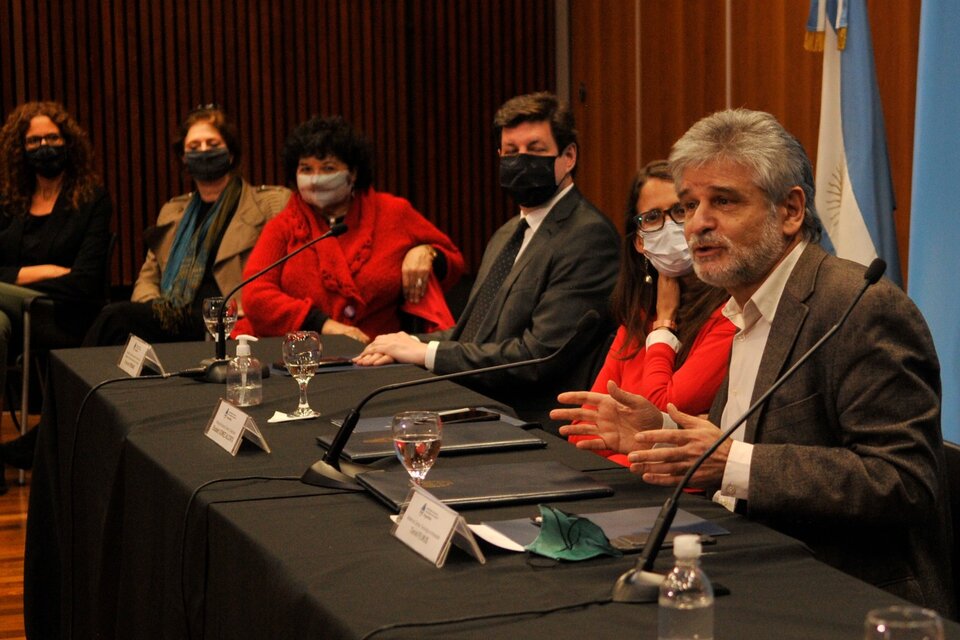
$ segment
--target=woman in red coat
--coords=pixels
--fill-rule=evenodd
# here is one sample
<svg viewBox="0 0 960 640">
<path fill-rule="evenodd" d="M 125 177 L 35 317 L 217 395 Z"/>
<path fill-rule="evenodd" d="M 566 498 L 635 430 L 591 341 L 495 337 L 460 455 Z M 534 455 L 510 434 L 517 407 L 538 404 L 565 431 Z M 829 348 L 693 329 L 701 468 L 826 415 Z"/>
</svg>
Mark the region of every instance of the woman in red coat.
<svg viewBox="0 0 960 640">
<path fill-rule="evenodd" d="M 688 414 L 707 413 L 726 373 L 735 326 L 722 315 L 722 308 L 729 296 L 725 291 L 705 284 L 692 272 L 692 262 L 682 230 L 683 212 L 679 205 L 672 177 L 665 161 L 653 161 L 643 168 L 634 181 L 627 205 L 627 227 L 618 282 L 613 294 L 613 312 L 621 324 L 605 362 L 591 390 L 607 394 L 607 384 L 611 379 L 620 387 L 643 396 L 664 412 L 670 402 Z M 560 432 L 582 448 L 596 449 L 597 444 L 584 442 L 596 438 L 590 415 L 596 408 L 586 405 L 580 409 L 560 409 L 551 414 L 554 419 L 574 420 L 574 424 L 560 428 Z M 628 467 L 626 456 L 602 448 L 599 452 Z"/>
<path fill-rule="evenodd" d="M 341 117 L 323 118 L 316 116 L 296 128 L 284 144 L 282 159 L 287 180 L 297 188 L 284 209 L 266 224 L 243 272 L 246 278 L 343 221 L 349 230 L 339 237 L 324 240 L 244 287 L 245 318 L 238 323 L 234 334 L 249 333 L 261 336 L 281 335 L 294 330 L 314 330 L 324 334 L 344 334 L 366 343 L 379 334 L 400 331 L 402 313 L 420 318 L 429 332 L 453 325 L 453 320 L 442 293 L 458 281 L 464 269 L 463 257 L 452 241 L 402 198 L 374 190 L 370 147 Z"/>
</svg>

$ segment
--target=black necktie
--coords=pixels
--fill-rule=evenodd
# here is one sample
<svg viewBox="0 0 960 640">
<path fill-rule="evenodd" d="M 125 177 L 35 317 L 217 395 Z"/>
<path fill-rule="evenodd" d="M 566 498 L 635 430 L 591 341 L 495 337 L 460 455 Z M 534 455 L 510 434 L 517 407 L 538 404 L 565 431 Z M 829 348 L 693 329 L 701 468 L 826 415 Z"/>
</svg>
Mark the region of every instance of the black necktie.
<svg viewBox="0 0 960 640">
<path fill-rule="evenodd" d="M 480 326 L 488 313 L 493 302 L 499 290 L 513 266 L 523 242 L 524 234 L 529 225 L 522 217 L 514 233 L 495 260 L 487 276 L 477 294 L 475 303 L 472 308 L 470 316 L 465 325 L 460 337 L 460 342 L 471 342 L 475 339 Z"/>
</svg>

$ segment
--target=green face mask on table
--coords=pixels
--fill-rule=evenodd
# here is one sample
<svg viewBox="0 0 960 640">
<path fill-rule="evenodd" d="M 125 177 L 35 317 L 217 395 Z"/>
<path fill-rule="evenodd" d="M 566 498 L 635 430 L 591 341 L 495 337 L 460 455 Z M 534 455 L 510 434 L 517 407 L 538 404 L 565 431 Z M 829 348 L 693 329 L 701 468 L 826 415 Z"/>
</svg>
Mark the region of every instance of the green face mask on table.
<svg viewBox="0 0 960 640">
<path fill-rule="evenodd" d="M 608 555 L 621 558 L 622 553 L 611 546 L 601 528 L 589 520 L 545 505 L 539 505 L 542 520 L 538 537 L 531 543 L 525 547 L 528 551 L 557 560 L 577 561 L 589 559 L 601 555 Z"/>
</svg>

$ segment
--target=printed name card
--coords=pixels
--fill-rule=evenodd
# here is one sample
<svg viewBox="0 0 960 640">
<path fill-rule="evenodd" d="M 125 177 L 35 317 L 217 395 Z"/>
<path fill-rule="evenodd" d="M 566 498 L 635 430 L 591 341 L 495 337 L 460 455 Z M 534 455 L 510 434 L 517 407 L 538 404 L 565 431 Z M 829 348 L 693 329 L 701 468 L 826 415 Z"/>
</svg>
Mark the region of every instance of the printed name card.
<svg viewBox="0 0 960 640">
<path fill-rule="evenodd" d="M 204 431 L 205 435 L 235 457 L 244 439 L 251 441 L 267 453 L 271 451 L 265 439 L 259 430 L 253 418 L 224 399 L 221 399 Z"/>
<path fill-rule="evenodd" d="M 443 566 L 452 544 L 458 546 L 477 559 L 481 564 L 485 564 L 485 558 L 464 518 L 429 492 L 418 486 L 414 485 L 408 498 L 409 505 L 400 515 L 392 531 L 393 535 L 399 539 L 438 568 Z"/>
<path fill-rule="evenodd" d="M 119 368 L 132 377 L 138 377 L 146 364 L 161 374 L 166 374 L 153 347 L 148 343 L 135 335 L 131 334 L 127 342 L 123 352 L 117 364 Z"/>
</svg>

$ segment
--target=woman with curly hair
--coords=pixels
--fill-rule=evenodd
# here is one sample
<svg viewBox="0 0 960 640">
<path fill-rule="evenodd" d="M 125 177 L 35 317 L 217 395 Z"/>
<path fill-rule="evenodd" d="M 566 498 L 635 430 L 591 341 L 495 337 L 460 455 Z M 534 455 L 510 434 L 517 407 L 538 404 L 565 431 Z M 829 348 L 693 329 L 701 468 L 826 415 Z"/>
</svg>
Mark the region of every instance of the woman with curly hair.
<svg viewBox="0 0 960 640">
<path fill-rule="evenodd" d="M 457 282 L 464 269 L 463 257 L 455 245 L 405 199 L 374 190 L 371 152 L 367 142 L 340 117 L 314 117 L 296 128 L 285 143 L 282 153 L 283 168 L 290 185 L 296 189 L 285 209 L 266 225 L 243 274 L 247 277 L 331 228 L 336 222 L 344 222 L 349 230 L 338 238 L 325 240 L 249 284 L 245 290 L 246 318 L 239 322 L 235 332 L 271 336 L 302 329 L 349 336 L 365 344 L 379 334 L 400 331 L 402 312 L 420 319 L 430 331 L 454 324 L 442 292 Z"/>
<path fill-rule="evenodd" d="M 102 302 L 110 234 L 111 202 L 93 168 L 91 147 L 87 134 L 61 104 L 53 102 L 28 102 L 12 110 L 0 132 L 0 363 L 0 396 L 4 391 L 7 358 L 20 351 L 12 348 L 21 329 L 21 302 L 41 294 L 72 304 L 62 306 L 55 327 L 48 328 L 68 336 L 57 341 L 78 343 Z"/>
</svg>

